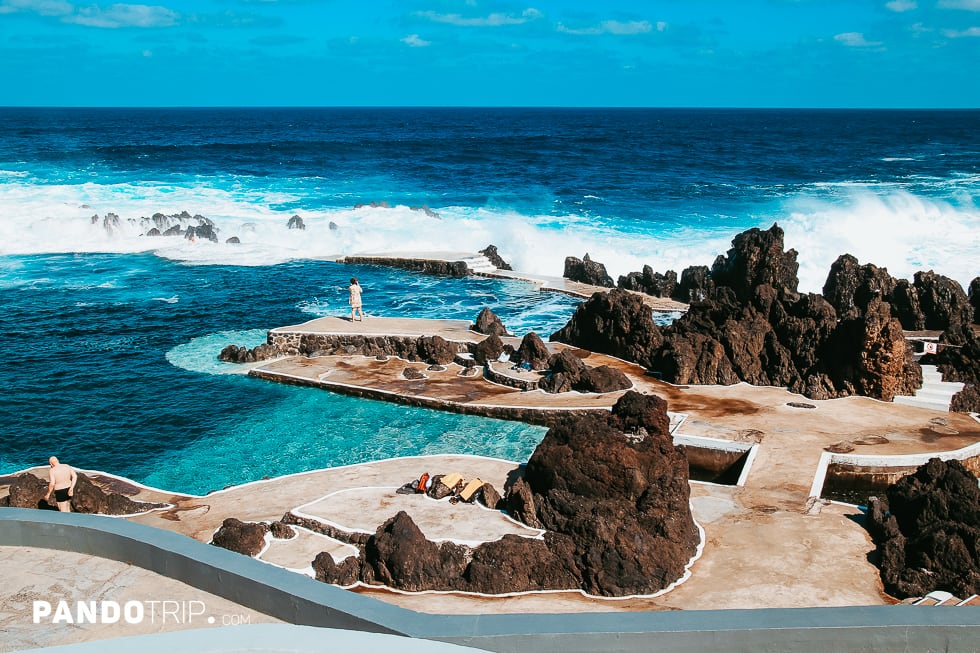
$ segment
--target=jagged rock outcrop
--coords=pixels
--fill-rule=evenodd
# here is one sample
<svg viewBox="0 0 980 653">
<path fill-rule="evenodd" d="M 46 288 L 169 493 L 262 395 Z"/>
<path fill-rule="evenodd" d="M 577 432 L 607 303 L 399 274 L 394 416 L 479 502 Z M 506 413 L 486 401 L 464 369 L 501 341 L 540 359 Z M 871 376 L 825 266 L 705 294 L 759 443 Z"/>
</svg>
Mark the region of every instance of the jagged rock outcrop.
<svg viewBox="0 0 980 653">
<path fill-rule="evenodd" d="M 478 252 L 483 255 L 498 269 L 507 270 L 511 270 L 513 269 L 500 255 L 495 245 L 491 244 L 484 249 Z"/>
<path fill-rule="evenodd" d="M 269 359 L 277 355 L 275 348 L 268 344 L 264 343 L 250 349 L 246 347 L 232 344 L 228 345 L 222 349 L 218 356 L 219 360 L 226 362 L 241 363 L 250 363 Z"/>
<path fill-rule="evenodd" d="M 582 260 L 572 256 L 570 256 L 565 259 L 563 276 L 569 280 L 596 286 L 611 287 L 615 286 L 612 278 L 607 274 L 604 264 L 593 261 L 587 252 Z"/>
<path fill-rule="evenodd" d="M 684 315 L 662 331 L 657 329 L 641 299 L 618 290 L 592 298 L 578 309 L 567 325 L 554 334 L 551 339 L 631 360 L 660 373 L 664 379 L 677 384 L 733 384 L 742 381 L 757 385 L 784 386 L 818 400 L 860 393 L 887 401 L 897 394 L 912 394 L 921 382 L 921 374 L 901 331 L 903 327 L 882 295 L 896 286 L 885 270 L 859 264 L 855 258 L 843 255 L 833 266 L 826 287 L 827 297 L 798 293 L 796 251 L 783 251 L 783 231 L 775 224 L 767 231 L 755 229 L 736 236 L 727 255 L 717 257 L 709 276 L 706 268 L 686 268 L 677 291 L 698 298 Z"/>
<path fill-rule="evenodd" d="M 277 539 L 291 539 L 297 534 L 293 527 L 281 521 L 276 521 L 269 524 L 271 535 Z"/>
<path fill-rule="evenodd" d="M 305 230 L 306 226 L 301 216 L 297 215 L 292 215 L 287 223 L 287 228 L 290 230 L 296 229 L 299 230 Z"/>
<path fill-rule="evenodd" d="M 641 292 L 652 296 L 669 298 L 674 296 L 678 286 L 678 277 L 675 271 L 669 270 L 665 273 L 654 272 L 649 265 L 644 265 L 641 272 L 631 272 L 624 276 L 619 277 L 617 286 L 623 289 Z"/>
<path fill-rule="evenodd" d="M 959 392 L 952 397 L 950 405 L 950 411 L 955 412 L 969 412 L 980 413 L 980 388 L 976 385 L 972 384 L 968 384 Z"/>
<path fill-rule="evenodd" d="M 757 287 L 767 285 L 774 287 L 781 294 L 795 294 L 798 286 L 798 264 L 796 260 L 797 252 L 792 249 L 784 251 L 784 233 L 777 223 L 765 231 L 755 228 L 739 234 L 733 240 L 733 246 L 725 256 L 719 256 L 712 267 L 711 276 L 714 286 L 726 286 L 734 290 L 737 298 L 744 302 L 751 300 Z"/>
<path fill-rule="evenodd" d="M 909 330 L 938 330 L 957 329 L 972 322 L 974 310 L 969 298 L 958 282 L 930 271 L 916 273 L 912 283 L 904 279 L 896 279 L 890 276 L 885 268 L 879 268 L 872 264 L 861 265 L 855 257 L 846 254 L 839 257 L 832 266 L 823 290 L 823 295 L 835 308 L 839 317 L 843 319 L 862 316 L 872 299 L 877 298 L 890 305 L 891 315 L 899 319 L 903 328 Z"/>
<path fill-rule="evenodd" d="M 360 581 L 361 563 L 358 557 L 348 557 L 337 563 L 329 552 L 323 551 L 316 556 L 312 564 L 316 580 L 323 582 L 335 584 L 344 587 L 349 587 Z"/>
<path fill-rule="evenodd" d="M 977 391 L 980 386 L 980 337 L 972 326 L 964 326 L 958 329 L 949 329 L 939 337 L 939 353 L 932 358 L 945 381 L 954 381 L 966 384 L 963 390 L 952 398 L 951 409 L 960 412 L 980 412 L 980 396 Z"/>
<path fill-rule="evenodd" d="M 502 498 L 496 488 L 491 483 L 484 483 L 477 492 L 475 499 L 485 506 L 491 509 L 500 509 L 502 502 Z"/>
<path fill-rule="evenodd" d="M 504 325 L 499 317 L 488 307 L 484 307 L 478 315 L 473 329 L 479 333 L 488 335 L 495 334 L 499 336 L 505 336 L 509 335 Z"/>
<path fill-rule="evenodd" d="M 980 324 L 980 277 L 976 277 L 971 282 L 969 286 L 968 295 L 969 300 L 973 308 L 973 323 Z"/>
<path fill-rule="evenodd" d="M 403 377 L 408 380 L 421 380 L 426 378 L 425 374 L 421 371 L 414 367 L 408 366 L 403 369 L 402 374 Z"/>
<path fill-rule="evenodd" d="M 528 333 L 523 337 L 519 347 L 514 354 L 514 358 L 515 362 L 529 365 L 532 370 L 540 370 L 547 369 L 551 353 L 543 341 L 534 331 Z"/>
<path fill-rule="evenodd" d="M 72 511 L 92 514 L 115 515 L 135 514 L 163 507 L 165 504 L 135 501 L 123 494 L 116 492 L 105 492 L 82 472 L 77 472 L 77 482 L 70 501 Z M 48 482 L 31 474 L 24 473 L 17 476 L 9 488 L 9 507 L 57 509 L 53 494 L 50 503 L 45 502 L 44 497 L 47 492 Z"/>
<path fill-rule="evenodd" d="M 980 491 L 976 479 L 958 460 L 944 462 L 935 457 L 910 475 L 889 487 L 884 498 L 871 498 L 866 524 L 877 546 L 878 564 L 886 591 L 897 598 L 918 597 L 936 590 L 943 590 L 963 598 L 980 592 Z"/>
<path fill-rule="evenodd" d="M 219 529 L 214 534 L 211 544 L 217 546 L 252 557 L 257 555 L 265 545 L 265 535 L 271 531 L 268 524 L 261 522 L 244 522 L 234 518 L 226 518 Z"/>
<path fill-rule="evenodd" d="M 550 589 L 579 589 L 606 596 L 652 593 L 679 579 L 697 548 L 699 535 L 690 513 L 687 463 L 683 454 L 673 446 L 669 433 L 665 402 L 658 398 L 627 392 L 608 415 L 572 417 L 551 428 L 529 462 L 525 479 L 517 478 L 502 501 L 485 487 L 482 494 L 487 504 L 504 505 L 512 515 L 530 526 L 549 529 L 541 539 L 508 535 L 472 549 L 449 542 L 430 542 L 404 511 L 382 524 L 363 546 L 360 556 L 337 563 L 327 554 L 319 554 L 313 564 L 318 580 L 348 586 L 358 581 L 370 584 L 381 583 L 408 591 L 457 590 L 491 594 Z"/>
<path fill-rule="evenodd" d="M 213 222 L 205 218 L 203 222 L 197 226 L 190 226 L 185 230 L 184 235 L 185 239 L 191 240 L 200 239 L 205 239 L 215 243 L 219 242 L 217 231 L 218 231 Z"/>
<path fill-rule="evenodd" d="M 499 336 L 495 333 L 476 344 L 473 349 L 473 357 L 475 362 L 479 365 L 486 365 L 488 361 L 496 361 L 504 351 L 504 345 Z"/>
<path fill-rule="evenodd" d="M 892 296 L 897 282 L 890 276 L 885 268 L 879 268 L 872 264 L 861 265 L 855 257 L 849 254 L 843 254 L 832 265 L 823 288 L 823 296 L 834 308 L 839 318 L 857 317 L 863 314 L 870 301 L 875 298 L 887 298 Z"/>
<path fill-rule="evenodd" d="M 547 369 L 551 372 L 539 382 L 539 388 L 551 393 L 557 393 L 571 391 L 602 393 L 628 389 L 632 387 L 632 383 L 624 373 L 607 365 L 596 367 L 589 367 L 570 350 L 564 349 L 549 358 Z"/>
<path fill-rule="evenodd" d="M 457 278 L 467 276 L 471 273 L 465 261 L 449 261 L 409 258 L 398 258 L 373 256 L 348 256 L 343 259 L 343 263 L 356 264 L 379 265 L 403 269 L 414 270 L 433 275 L 444 275 Z"/>
<path fill-rule="evenodd" d="M 532 489 L 520 476 L 508 490 L 503 500 L 505 509 L 514 519 L 534 528 L 543 528 L 543 525 L 538 518 Z"/>
<path fill-rule="evenodd" d="M 683 270 L 673 298 L 685 303 L 692 303 L 702 301 L 711 294 L 714 288 L 714 284 L 709 274 L 708 266 L 692 266 Z"/>
<path fill-rule="evenodd" d="M 426 205 L 419 206 L 410 206 L 409 210 L 421 212 L 431 218 L 438 219 L 442 220 L 440 214 Z"/>
<path fill-rule="evenodd" d="M 585 592 L 609 596 L 652 593 L 667 586 L 682 575 L 699 542 L 699 534 L 690 512 L 687 458 L 673 445 L 669 431 L 665 400 L 629 391 L 616 403 L 609 418 L 575 417 L 551 428 L 528 461 L 524 477 L 533 494 L 536 517 L 548 531 L 569 539 Z M 646 432 L 643 438 L 626 438 L 625 432 L 637 432 L 642 428 Z"/>
<path fill-rule="evenodd" d="M 569 322 L 561 329 L 550 336 L 550 340 L 562 342 L 591 351 L 603 353 L 650 366 L 663 341 L 661 333 L 653 321 L 651 312 L 639 296 L 621 289 L 615 289 L 608 292 L 598 292 L 578 307 Z"/>
<path fill-rule="evenodd" d="M 464 547 L 451 542 L 435 543 L 427 539 L 406 512 L 400 511 L 381 526 L 364 548 L 362 578 L 366 582 L 377 582 L 408 591 L 419 591 L 433 589 L 451 589 L 453 581 L 462 577 L 466 564 Z"/>
<path fill-rule="evenodd" d="M 418 339 L 418 359 L 433 364 L 444 365 L 453 361 L 459 350 L 457 345 L 450 343 L 439 335 L 432 336 L 423 336 Z"/>
<path fill-rule="evenodd" d="M 924 318 L 925 328 L 929 330 L 957 330 L 972 323 L 974 315 L 974 308 L 959 283 L 942 275 L 930 271 L 914 273 L 914 284 Z"/>
</svg>

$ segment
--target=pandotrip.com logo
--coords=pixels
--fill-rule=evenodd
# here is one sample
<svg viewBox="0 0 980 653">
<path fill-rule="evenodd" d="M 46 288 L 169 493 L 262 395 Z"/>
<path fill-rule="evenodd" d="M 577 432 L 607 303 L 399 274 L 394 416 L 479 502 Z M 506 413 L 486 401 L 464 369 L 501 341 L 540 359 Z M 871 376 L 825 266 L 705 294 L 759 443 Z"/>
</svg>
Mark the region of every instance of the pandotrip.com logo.
<svg viewBox="0 0 980 653">
<path fill-rule="evenodd" d="M 250 623 L 251 615 L 242 613 L 230 614 L 209 614 L 204 600 L 156 600 L 119 602 L 110 600 L 96 601 L 68 601 L 60 600 L 54 603 L 42 600 L 33 600 L 33 624 L 140 624 L 181 626 L 186 625 L 241 625 Z"/>
</svg>

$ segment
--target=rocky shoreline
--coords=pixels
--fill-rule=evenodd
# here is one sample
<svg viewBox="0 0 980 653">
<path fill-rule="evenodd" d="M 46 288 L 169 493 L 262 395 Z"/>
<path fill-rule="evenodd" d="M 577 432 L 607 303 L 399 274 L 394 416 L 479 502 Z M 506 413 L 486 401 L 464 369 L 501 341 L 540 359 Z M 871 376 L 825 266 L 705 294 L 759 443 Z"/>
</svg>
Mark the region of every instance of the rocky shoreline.
<svg viewBox="0 0 980 653">
<path fill-rule="evenodd" d="M 936 362 L 947 378 L 968 384 L 953 402 L 954 410 L 980 411 L 980 340 L 977 330 L 980 278 L 974 280 L 968 296 L 957 282 L 931 271 L 916 273 L 913 283 L 895 279 L 873 264 L 860 265 L 854 257 L 844 254 L 832 266 L 822 294 L 798 292 L 796 250 L 785 250 L 782 230 L 775 224 L 768 230 L 753 229 L 736 236 L 728 253 L 718 257 L 710 269 L 704 266 L 684 269 L 679 282 L 673 270 L 661 275 L 649 269 L 620 278 L 620 289 L 596 295 L 580 307 L 567 325 L 552 335 L 550 339 L 625 358 L 649 368 L 675 384 L 731 384 L 743 381 L 756 385 L 785 386 L 814 400 L 859 395 L 890 402 L 896 395 L 911 395 L 922 384 L 921 371 L 903 331 L 939 330 L 939 354 L 923 358 L 922 363 Z M 641 305 L 625 288 L 692 301 L 689 310 L 669 327 L 658 328 Z"/>
</svg>

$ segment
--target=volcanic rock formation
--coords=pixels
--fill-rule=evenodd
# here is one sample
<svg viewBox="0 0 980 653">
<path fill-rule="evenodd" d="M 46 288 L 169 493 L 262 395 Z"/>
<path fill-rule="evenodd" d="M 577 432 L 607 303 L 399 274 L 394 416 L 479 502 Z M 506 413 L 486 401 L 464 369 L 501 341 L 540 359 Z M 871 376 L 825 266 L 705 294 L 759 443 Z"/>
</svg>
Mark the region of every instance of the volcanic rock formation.
<svg viewBox="0 0 980 653">
<path fill-rule="evenodd" d="M 980 592 L 980 491 L 976 478 L 957 460 L 944 462 L 935 457 L 916 471 L 888 488 L 886 498 L 870 498 L 867 527 L 877 545 L 878 561 L 886 591 L 899 598 L 918 597 L 936 590 L 946 591 L 963 598 Z"/>
<path fill-rule="evenodd" d="M 875 267 L 859 266 L 853 257 L 842 257 L 831 271 L 826 293 L 831 302 L 820 295 L 798 293 L 796 251 L 784 251 L 782 230 L 776 224 L 768 230 L 753 229 L 736 236 L 727 255 L 718 257 L 708 275 L 707 268 L 687 268 L 674 293 L 702 299 L 693 302 L 686 314 L 660 332 L 640 298 L 621 290 L 595 295 L 578 308 L 567 325 L 552 335 L 551 339 L 630 360 L 655 370 L 666 380 L 681 384 L 732 384 L 743 381 L 758 385 L 786 386 L 816 400 L 862 393 L 888 402 L 897 394 L 912 394 L 921 383 L 921 371 L 913 361 L 892 305 L 874 291 L 882 285 L 893 287 Z M 923 277 L 921 287 L 945 286 Z"/>
<path fill-rule="evenodd" d="M 400 512 L 380 526 L 364 545 L 360 556 L 337 563 L 327 554 L 319 554 L 313 564 L 318 580 L 344 585 L 381 583 L 404 590 L 458 590 L 492 594 L 547 589 L 582 589 L 595 595 L 614 596 L 655 593 L 680 578 L 697 548 L 700 536 L 690 512 L 687 461 L 671 441 L 664 400 L 628 391 L 607 416 L 574 416 L 551 428 L 529 461 L 524 479 L 515 481 L 502 502 L 514 516 L 531 526 L 547 528 L 542 540 L 510 535 L 472 549 L 450 542 L 430 542 L 406 513 Z"/>
<path fill-rule="evenodd" d="M 593 261 L 587 252 L 581 260 L 572 256 L 566 257 L 563 276 L 569 280 L 596 286 L 611 287 L 615 285 L 612 279 L 608 274 L 603 264 Z"/>
<path fill-rule="evenodd" d="M 239 553 L 253 557 L 261 551 L 265 544 L 265 535 L 271 531 L 268 524 L 261 522 L 244 522 L 234 518 L 228 518 L 223 521 L 222 525 L 214 534 L 211 544 Z"/>
<path fill-rule="evenodd" d="M 495 334 L 499 336 L 505 336 L 509 335 L 500 318 L 488 307 L 484 307 L 477 316 L 474 326 L 472 327 L 476 332 L 488 335 Z"/>
<path fill-rule="evenodd" d="M 491 244 L 484 249 L 478 252 L 483 255 L 498 269 L 507 270 L 511 270 L 513 269 L 500 255 L 495 245 Z"/>
<path fill-rule="evenodd" d="M 106 492 L 83 473 L 77 471 L 77 480 L 70 503 L 73 511 L 83 513 L 113 515 L 124 515 L 140 513 L 165 506 L 165 504 L 135 501 L 118 492 Z M 17 476 L 9 488 L 9 507 L 57 509 L 53 495 L 50 503 L 44 501 L 48 486 L 47 482 L 30 473 L 24 473 Z"/>
</svg>

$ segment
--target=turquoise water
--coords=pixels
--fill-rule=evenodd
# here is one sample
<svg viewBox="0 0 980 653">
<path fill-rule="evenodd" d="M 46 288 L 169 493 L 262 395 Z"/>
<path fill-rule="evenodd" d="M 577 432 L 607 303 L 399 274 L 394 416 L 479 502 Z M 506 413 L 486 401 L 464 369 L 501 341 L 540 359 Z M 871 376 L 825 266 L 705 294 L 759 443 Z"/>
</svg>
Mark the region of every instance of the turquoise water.
<svg viewBox="0 0 980 653">
<path fill-rule="evenodd" d="M 589 254 L 615 277 L 648 265 L 658 271 L 710 264 L 738 232 L 778 222 L 799 254 L 801 290 L 818 291 L 833 260 L 845 251 L 903 278 L 930 267 L 967 285 L 980 271 L 980 111 L 882 111 L 583 109 L 60 109 L 0 108 L 0 357 L 6 363 L 0 390 L 0 474 L 44 463 L 52 453 L 81 468 L 100 469 L 166 488 L 198 493 L 272 475 L 406 454 L 461 452 L 524 460 L 544 433 L 540 428 L 359 400 L 250 379 L 214 358 L 228 341 L 255 345 L 269 328 L 348 311 L 346 289 L 352 274 L 361 278 L 369 315 L 471 319 L 487 304 L 515 331 L 548 334 L 566 322 L 577 302 L 518 282 L 439 278 L 366 266 L 353 268 L 324 261 L 334 255 L 379 252 L 447 250 L 474 252 L 493 242 L 517 270 L 559 276 L 566 256 Z M 218 231 L 218 242 L 145 236 L 152 215 L 182 212 L 206 216 Z M 304 218 L 305 231 L 286 228 L 294 212 Z M 427 205 L 438 215 L 411 209 Z"/>
<path fill-rule="evenodd" d="M 405 455 L 445 453 L 469 453 L 523 461 L 530 455 L 545 430 L 519 423 L 456 415 L 334 395 L 325 391 L 280 385 L 244 376 L 245 366 L 219 362 L 216 355 L 226 344 L 254 345 L 264 341 L 266 330 L 348 310 L 345 289 L 351 275 L 360 277 L 368 315 L 395 317 L 418 316 L 472 320 L 484 305 L 492 305 L 511 329 L 548 334 L 566 322 L 577 302 L 568 296 L 539 292 L 529 283 L 478 278 L 449 279 L 372 266 L 353 266 L 317 261 L 297 261 L 266 267 L 190 266 L 147 254 L 71 254 L 0 258 L 0 332 L 0 356 L 8 363 L 0 398 L 0 421 L 6 425 L 4 446 L 0 450 L 0 474 L 43 463 L 52 453 L 80 468 L 106 470 L 156 487 L 199 494 L 231 485 L 277 475 Z"/>
</svg>

